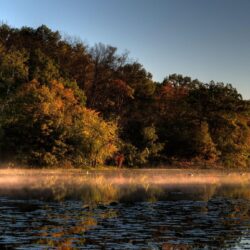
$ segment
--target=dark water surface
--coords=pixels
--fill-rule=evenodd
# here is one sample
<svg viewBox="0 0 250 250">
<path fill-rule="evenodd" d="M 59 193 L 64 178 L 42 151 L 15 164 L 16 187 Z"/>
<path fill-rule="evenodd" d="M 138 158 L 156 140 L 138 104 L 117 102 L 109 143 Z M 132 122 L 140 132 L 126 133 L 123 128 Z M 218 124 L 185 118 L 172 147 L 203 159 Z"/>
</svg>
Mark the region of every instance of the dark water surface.
<svg viewBox="0 0 250 250">
<path fill-rule="evenodd" d="M 50 171 L 8 171 L 0 170 L 0 249 L 250 249 L 250 175 L 246 173 L 240 174 L 203 171 L 139 171 L 78 171 Z"/>
</svg>

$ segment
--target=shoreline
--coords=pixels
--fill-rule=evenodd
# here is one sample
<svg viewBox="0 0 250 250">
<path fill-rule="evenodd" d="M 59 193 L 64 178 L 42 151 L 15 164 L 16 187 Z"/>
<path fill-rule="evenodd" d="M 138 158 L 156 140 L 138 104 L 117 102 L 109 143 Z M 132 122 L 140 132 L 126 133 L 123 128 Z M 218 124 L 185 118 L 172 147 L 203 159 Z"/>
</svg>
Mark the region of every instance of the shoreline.
<svg viewBox="0 0 250 250">
<path fill-rule="evenodd" d="M 92 170 L 148 170 L 185 170 L 197 170 L 228 171 L 244 172 L 249 171 L 250 173 L 250 166 L 246 167 L 237 166 L 233 167 L 229 167 L 214 163 L 213 164 L 192 162 L 176 162 L 172 164 L 144 165 L 146 166 L 135 166 L 131 167 L 125 166 L 119 167 L 112 165 L 102 165 L 94 167 L 88 166 L 77 166 L 77 167 L 65 165 L 47 167 L 49 166 L 31 166 L 13 163 L 9 162 L 10 163 L 4 163 L 0 164 L 0 170 L 5 169 L 15 169 L 48 170 L 53 170 L 57 169 L 66 170 L 81 170 L 85 171 Z"/>
</svg>

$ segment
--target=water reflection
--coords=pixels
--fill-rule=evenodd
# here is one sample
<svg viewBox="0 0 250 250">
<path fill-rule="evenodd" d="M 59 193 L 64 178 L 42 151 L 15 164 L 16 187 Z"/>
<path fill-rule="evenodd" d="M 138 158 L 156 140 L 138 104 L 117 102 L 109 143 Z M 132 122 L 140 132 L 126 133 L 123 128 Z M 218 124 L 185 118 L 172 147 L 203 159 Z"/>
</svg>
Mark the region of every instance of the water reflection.
<svg viewBox="0 0 250 250">
<path fill-rule="evenodd" d="M 226 179 L 229 174 L 219 174 L 209 181 L 195 180 L 196 182 L 177 182 L 169 184 L 156 181 L 156 176 L 152 177 L 143 174 L 131 177 L 131 173 L 119 173 L 115 179 L 109 179 L 110 173 L 98 175 L 89 181 L 89 177 L 76 175 L 76 182 L 72 183 L 72 178 L 65 178 L 65 175 L 41 175 L 37 182 L 33 182 L 34 176 L 26 174 L 10 181 L 2 180 L 0 204 L 0 249 L 7 249 L 136 249 L 242 249 L 250 247 L 250 187 L 248 175 L 240 176 L 234 184 Z M 169 172 L 161 172 L 158 176 L 169 176 Z M 207 177 L 209 173 L 201 173 L 203 180 Z M 137 176 L 137 182 L 133 181 Z"/>
</svg>

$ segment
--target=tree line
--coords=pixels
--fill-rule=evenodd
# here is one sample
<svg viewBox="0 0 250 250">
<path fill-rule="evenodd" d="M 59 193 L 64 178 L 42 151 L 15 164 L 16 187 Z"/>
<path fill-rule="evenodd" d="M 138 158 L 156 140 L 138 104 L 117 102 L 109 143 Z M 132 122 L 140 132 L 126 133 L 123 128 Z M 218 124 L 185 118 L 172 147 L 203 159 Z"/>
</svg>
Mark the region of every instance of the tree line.
<svg viewBox="0 0 250 250">
<path fill-rule="evenodd" d="M 117 48 L 99 43 L 90 47 L 75 39 L 62 37 L 58 31 L 53 31 L 44 25 L 37 28 L 23 27 L 19 29 L 2 24 L 0 28 L 0 158 L 2 162 L 12 161 L 33 166 L 58 166 L 62 165 L 83 166 L 96 166 L 102 164 L 115 164 L 116 155 L 121 157 L 127 167 L 167 164 L 177 162 L 200 162 L 214 165 L 221 164 L 227 167 L 248 167 L 250 163 L 250 102 L 244 99 L 232 85 L 217 82 L 203 83 L 196 79 L 176 74 L 169 75 L 161 82 L 154 82 L 152 76 L 139 62 L 130 59 L 127 53 L 119 54 Z"/>
</svg>

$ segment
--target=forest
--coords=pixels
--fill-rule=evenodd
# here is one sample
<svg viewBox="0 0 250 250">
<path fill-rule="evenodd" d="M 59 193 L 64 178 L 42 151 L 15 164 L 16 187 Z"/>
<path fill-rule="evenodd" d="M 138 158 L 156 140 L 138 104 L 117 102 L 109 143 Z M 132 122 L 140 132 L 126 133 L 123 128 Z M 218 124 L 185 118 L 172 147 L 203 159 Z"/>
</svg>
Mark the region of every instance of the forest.
<svg viewBox="0 0 250 250">
<path fill-rule="evenodd" d="M 100 43 L 93 46 L 86 45 L 78 39 L 63 36 L 57 31 L 53 31 L 44 25 L 37 28 L 24 27 L 20 28 L 13 28 L 5 24 L 0 24 L 0 162 L 4 164 L 10 162 L 31 167 L 82 167 L 108 165 L 121 165 L 129 167 L 187 166 L 194 164 L 213 168 L 219 166 L 226 168 L 248 168 L 250 164 L 250 101 L 244 99 L 232 85 L 213 81 L 206 83 L 178 74 L 167 75 L 162 82 L 155 82 L 152 75 L 139 63 L 129 57 L 128 53 L 118 53 L 117 48 Z"/>
</svg>

